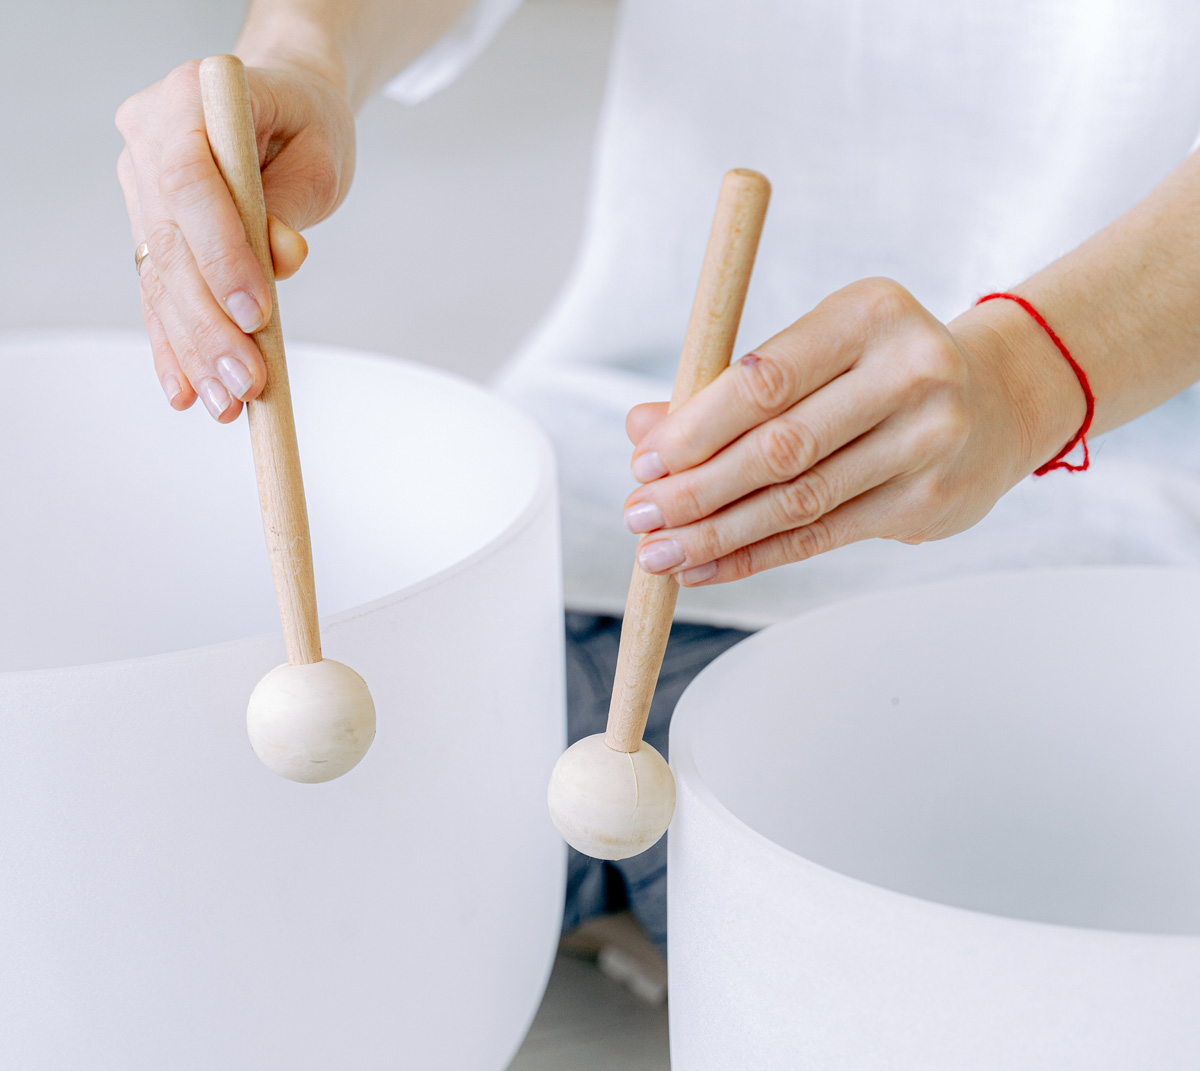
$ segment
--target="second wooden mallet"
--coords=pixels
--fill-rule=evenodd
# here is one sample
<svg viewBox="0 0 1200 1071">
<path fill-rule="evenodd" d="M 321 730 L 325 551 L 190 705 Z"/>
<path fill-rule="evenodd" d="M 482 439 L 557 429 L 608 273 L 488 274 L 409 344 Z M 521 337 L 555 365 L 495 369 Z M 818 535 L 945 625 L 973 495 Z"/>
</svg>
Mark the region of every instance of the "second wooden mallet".
<svg viewBox="0 0 1200 1071">
<path fill-rule="evenodd" d="M 664 834 L 674 813 L 676 785 L 664 758 L 642 739 L 669 634 L 679 588 L 674 576 L 653 575 L 635 565 L 623 620 L 615 682 L 606 731 L 578 741 L 561 756 L 552 773 L 548 794 L 552 820 L 566 841 L 582 852 L 599 859 L 622 859 L 645 851 Z M 770 184 L 759 172 L 738 169 L 725 174 L 686 335 L 670 406 L 673 411 L 719 376 L 729 366 L 770 194 Z"/>
</svg>

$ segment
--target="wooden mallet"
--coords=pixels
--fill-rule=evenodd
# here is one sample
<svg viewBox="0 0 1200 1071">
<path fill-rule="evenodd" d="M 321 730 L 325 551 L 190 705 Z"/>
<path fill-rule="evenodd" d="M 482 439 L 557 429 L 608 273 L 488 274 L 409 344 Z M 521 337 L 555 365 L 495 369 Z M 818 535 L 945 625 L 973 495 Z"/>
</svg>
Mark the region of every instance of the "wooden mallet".
<svg viewBox="0 0 1200 1071">
<path fill-rule="evenodd" d="M 615 680 L 606 733 L 580 739 L 561 756 L 552 773 L 547 797 L 553 822 L 566 841 L 583 853 L 599 859 L 622 859 L 642 852 L 658 841 L 670 824 L 675 804 L 675 784 L 664 757 L 642 739 L 669 634 L 679 588 L 675 577 L 649 574 L 635 564 L 623 621 Z M 729 366 L 770 194 L 770 184 L 759 172 L 738 169 L 725 174 L 690 318 L 669 409 L 676 409 L 722 373 Z"/>
<path fill-rule="evenodd" d="M 247 709 L 247 726 L 253 750 L 267 767 L 289 780 L 312 783 L 332 780 L 356 766 L 374 739 L 376 721 L 373 701 L 364 680 L 347 665 L 322 658 L 308 522 L 282 337 L 252 108 L 244 66 L 235 56 L 213 56 L 202 61 L 199 73 L 207 134 L 212 153 L 240 215 L 248 239 L 271 288 L 272 310 L 270 322 L 253 336 L 266 365 L 267 379 L 262 395 L 246 404 L 264 529 L 289 662 L 270 671 L 253 690 Z"/>
</svg>

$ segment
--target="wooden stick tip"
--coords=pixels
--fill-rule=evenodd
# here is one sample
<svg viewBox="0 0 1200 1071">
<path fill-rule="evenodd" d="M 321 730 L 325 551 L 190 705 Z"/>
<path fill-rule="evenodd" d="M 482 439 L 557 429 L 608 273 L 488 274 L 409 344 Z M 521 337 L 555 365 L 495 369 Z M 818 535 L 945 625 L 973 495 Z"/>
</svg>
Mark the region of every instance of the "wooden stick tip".
<svg viewBox="0 0 1200 1071">
<path fill-rule="evenodd" d="M 725 177 L 726 181 L 734 181 L 741 185 L 749 187 L 757 187 L 769 194 L 771 185 L 768 179 L 761 173 L 753 169 L 737 168 L 727 172 Z"/>
</svg>

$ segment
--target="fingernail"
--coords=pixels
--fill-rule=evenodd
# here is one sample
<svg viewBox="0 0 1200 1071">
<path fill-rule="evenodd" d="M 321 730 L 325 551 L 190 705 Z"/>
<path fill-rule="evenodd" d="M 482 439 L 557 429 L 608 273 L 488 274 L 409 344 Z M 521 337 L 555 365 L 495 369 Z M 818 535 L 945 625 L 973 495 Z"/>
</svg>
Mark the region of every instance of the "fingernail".
<svg viewBox="0 0 1200 1071">
<path fill-rule="evenodd" d="M 685 556 L 683 549 L 674 539 L 664 539 L 647 544 L 640 552 L 638 556 L 639 563 L 646 571 L 654 573 L 665 571 L 684 562 Z"/>
<path fill-rule="evenodd" d="M 633 533 L 642 533 L 654 530 L 664 525 L 664 519 L 658 506 L 652 502 L 642 502 L 631 506 L 623 512 L 623 518 L 628 530 Z"/>
<path fill-rule="evenodd" d="M 239 361 L 231 357 L 226 356 L 218 359 L 216 365 L 221 380 L 235 398 L 242 399 L 253 385 L 253 379 L 247 368 Z"/>
<path fill-rule="evenodd" d="M 685 571 L 679 575 L 679 582 L 685 585 L 697 584 L 711 579 L 718 573 L 718 565 L 714 562 L 710 562 Z"/>
<path fill-rule="evenodd" d="M 226 306 L 230 314 L 241 330 L 248 333 L 258 330 L 262 326 L 263 318 L 262 312 L 257 302 L 247 292 L 236 292 L 227 298 Z"/>
<path fill-rule="evenodd" d="M 169 404 L 173 406 L 174 402 L 182 393 L 182 389 L 178 379 L 173 373 L 167 373 L 162 377 L 161 385 L 167 398 Z"/>
<path fill-rule="evenodd" d="M 650 451 L 639 456 L 632 462 L 632 473 L 639 482 L 646 483 L 666 475 L 668 471 L 662 461 L 658 452 Z"/>
<path fill-rule="evenodd" d="M 217 379 L 205 378 L 199 385 L 197 393 L 212 416 L 218 419 L 229 407 L 231 400 L 224 386 Z"/>
</svg>

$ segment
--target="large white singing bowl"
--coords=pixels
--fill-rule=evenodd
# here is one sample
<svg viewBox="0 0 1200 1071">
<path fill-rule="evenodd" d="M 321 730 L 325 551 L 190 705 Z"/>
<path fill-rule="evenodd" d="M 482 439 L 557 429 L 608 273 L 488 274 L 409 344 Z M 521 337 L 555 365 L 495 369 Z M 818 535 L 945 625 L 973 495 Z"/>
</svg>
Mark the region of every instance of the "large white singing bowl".
<svg viewBox="0 0 1200 1071">
<path fill-rule="evenodd" d="M 544 810 L 545 781 L 564 743 L 560 570 L 553 460 L 541 434 L 519 414 L 467 382 L 404 362 L 335 350 L 291 349 L 291 376 L 310 513 L 325 653 L 362 673 L 378 707 L 378 736 L 362 763 L 341 779 L 318 785 L 289 783 L 262 767 L 246 741 L 245 704 L 259 677 L 285 659 L 261 531 L 246 423 L 221 428 L 202 412 L 171 413 L 157 387 L 145 341 L 127 335 L 6 336 L 0 343 L 2 498 L 0 550 L 0 1067 L 33 1071 L 171 1071 L 426 1068 L 501 1071 L 519 1044 L 545 987 L 560 924 L 564 852 Z"/>
<path fill-rule="evenodd" d="M 997 576 L 880 594 L 820 610 L 762 632 L 726 654 L 698 677 L 679 702 L 670 739 L 679 801 L 670 836 L 671 1041 L 674 1071 L 837 1069 L 848 1071 L 1196 1071 L 1200 1056 L 1200 572 L 1114 568 Z"/>
</svg>

